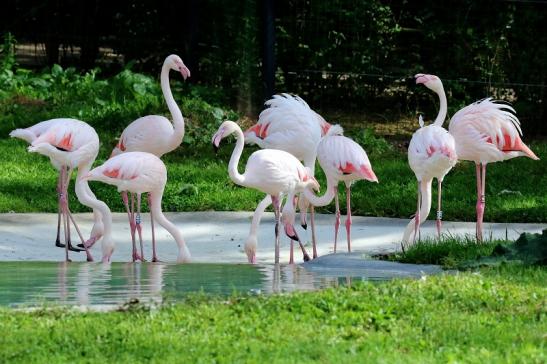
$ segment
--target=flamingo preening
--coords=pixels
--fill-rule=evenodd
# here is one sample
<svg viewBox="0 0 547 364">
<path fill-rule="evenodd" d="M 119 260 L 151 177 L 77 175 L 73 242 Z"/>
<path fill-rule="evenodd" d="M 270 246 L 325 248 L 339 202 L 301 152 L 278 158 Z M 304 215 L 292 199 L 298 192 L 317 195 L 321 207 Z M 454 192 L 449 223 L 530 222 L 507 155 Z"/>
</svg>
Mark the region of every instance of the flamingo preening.
<svg viewBox="0 0 547 364">
<path fill-rule="evenodd" d="M 418 193 L 416 214 L 406 227 L 402 241 L 403 247 L 409 243 L 412 232 L 414 242 L 420 226 L 428 217 L 431 207 L 431 187 L 433 178 L 437 178 L 438 194 L 438 203 L 436 224 L 439 238 L 440 237 L 442 220 L 441 197 L 442 183 L 445 176 L 457 162 L 456 148 L 454 138 L 442 127 L 447 113 L 447 102 L 442 83 L 438 77 L 432 75 L 416 74 L 416 84 L 423 84 L 438 94 L 440 102 L 439 112 L 435 120 L 431 125 L 425 126 L 420 115 L 420 127 L 413 135 L 408 148 L 408 160 L 411 168 L 415 174 L 418 181 Z"/>
<path fill-rule="evenodd" d="M 502 161 L 521 156 L 525 156 L 535 160 L 540 160 L 530 148 L 523 143 L 521 139 L 522 131 L 515 110 L 509 105 L 501 101 L 486 98 L 469 105 L 458 111 L 452 118 L 449 125 L 449 133 L 454 137 L 456 144 L 456 151 L 459 159 L 475 162 L 476 168 L 477 198 L 476 209 L 477 213 L 476 234 L 477 241 L 482 241 L 482 226 L 485 207 L 485 189 L 486 167 L 488 163 Z"/>
<path fill-rule="evenodd" d="M 257 123 L 243 133 L 247 144 L 256 144 L 263 149 L 273 149 L 282 150 L 292 154 L 311 170 L 314 176 L 317 145 L 331 126 L 324 118 L 310 108 L 300 96 L 285 94 L 275 95 L 265 103 L 266 108 L 260 113 Z M 314 206 L 310 206 L 313 258 L 317 257 L 314 216 Z M 268 205 L 269 197 L 267 196 L 256 208 L 253 220 L 258 225 L 262 214 Z M 308 201 L 302 198 L 299 202 L 302 215 L 302 227 L 307 228 L 305 217 Z M 254 234 L 252 229 L 250 235 Z"/>
<path fill-rule="evenodd" d="M 156 156 L 150 153 L 142 152 L 127 152 L 111 158 L 102 165 L 95 168 L 82 176 L 82 180 L 94 180 L 117 186 L 119 192 L 128 191 L 137 194 L 138 197 L 143 193 L 149 193 L 149 203 L 151 221 L 155 221 L 165 228 L 174 238 L 179 248 L 177 262 L 189 262 L 191 257 L 184 240 L 178 228 L 165 217 L 161 208 L 161 202 L 167 178 L 167 171 L 163 162 Z M 155 246 L 155 237 L 154 230 L 152 227 L 153 255 L 153 261 L 158 261 Z M 135 261 L 136 249 L 135 244 L 133 244 L 133 258 Z M 140 209 L 138 204 L 137 218 L 140 218 Z M 142 247 L 142 237 L 139 235 L 140 242 Z"/>
<path fill-rule="evenodd" d="M 334 125 L 328 131 L 317 147 L 317 157 L 321 167 L 325 173 L 327 180 L 327 186 L 325 194 L 318 198 L 313 192 L 308 189 L 303 190 L 305 197 L 315 206 L 325 206 L 335 199 L 336 211 L 334 245 L 334 253 L 337 249 L 337 245 L 338 231 L 340 223 L 340 212 L 338 198 L 338 182 L 343 181 L 346 186 L 347 210 L 347 215 L 345 223 L 347 235 L 347 241 L 348 251 L 351 251 L 351 186 L 353 182 L 364 179 L 373 182 L 378 182 L 367 155 L 363 148 L 358 144 L 349 138 L 342 135 L 343 130 L 339 125 Z"/>
<path fill-rule="evenodd" d="M 318 189 L 319 185 L 312 175 L 310 170 L 302 165 L 300 161 L 290 153 L 284 151 L 271 149 L 263 149 L 252 153 L 246 164 L 244 174 L 239 174 L 238 166 L 244 146 L 244 136 L 240 127 L 232 121 L 224 121 L 212 138 L 213 146 L 217 149 L 222 139 L 231 134 L 235 133 L 237 142 L 229 162 L 228 173 L 233 182 L 239 185 L 256 189 L 270 196 L 274 209 L 276 220 L 275 237 L 275 263 L 279 263 L 279 224 L 283 223 L 286 235 L 290 238 L 298 241 L 305 257 L 307 254 L 294 228 L 295 212 L 294 202 L 296 194 L 308 188 Z M 257 243 L 256 239 L 248 239 L 245 245 L 245 249 L 249 262 L 256 263 L 256 251 Z M 287 198 L 281 216 L 281 200 L 285 194 Z M 264 200 L 259 206 L 266 204 L 268 200 Z"/>
<path fill-rule="evenodd" d="M 74 226 L 82 242 L 82 246 L 86 252 L 88 262 L 93 260 L 88 247 L 102 237 L 102 258 L 104 262 L 109 261 L 114 248 L 114 244 L 111 237 L 112 216 L 110 210 L 106 204 L 96 198 L 86 182 L 78 177 L 87 174 L 97 156 L 99 148 L 99 138 L 94 129 L 83 121 L 63 118 L 45 121 L 25 129 L 17 129 L 11 132 L 10 136 L 23 139 L 30 143 L 28 150 L 49 157 L 52 163 L 60 172 L 58 184 L 59 204 L 58 225 L 56 246 L 64 246 L 60 242 L 60 228 L 62 223 L 64 232 L 66 261 L 69 260 L 68 250 L 80 251 L 71 245 L 70 238 L 71 221 Z M 78 200 L 84 205 L 93 209 L 94 217 L 94 224 L 89 241 L 85 241 L 70 211 L 68 204 L 68 188 L 73 168 L 78 168 L 75 190 Z"/>
<path fill-rule="evenodd" d="M 190 76 L 190 71 L 184 64 L 178 55 L 169 55 L 165 60 L 162 67 L 160 79 L 162 92 L 173 119 L 173 123 L 163 116 L 155 115 L 150 115 L 142 117 L 134 121 L 125 128 L 122 133 L 116 146 L 112 152 L 111 157 L 127 152 L 139 151 L 151 153 L 158 157 L 170 152 L 178 147 L 181 143 L 184 136 L 185 128 L 184 119 L 180 109 L 175 101 L 170 88 L 169 75 L 170 70 L 179 71 L 184 79 Z M 122 191 L 122 198 L 127 211 L 133 245 L 135 245 L 135 231 L 138 232 L 140 241 L 142 241 L 142 235 L 141 220 L 139 214 L 134 212 L 134 196 L 131 194 L 131 209 L 129 206 L 129 200 L 126 191 Z M 133 251 L 133 259 L 144 260 L 143 253 L 143 248 L 141 244 L 140 251 L 140 255 Z M 140 211 L 140 203 L 141 197 L 138 193 L 137 198 L 138 211 Z"/>
</svg>

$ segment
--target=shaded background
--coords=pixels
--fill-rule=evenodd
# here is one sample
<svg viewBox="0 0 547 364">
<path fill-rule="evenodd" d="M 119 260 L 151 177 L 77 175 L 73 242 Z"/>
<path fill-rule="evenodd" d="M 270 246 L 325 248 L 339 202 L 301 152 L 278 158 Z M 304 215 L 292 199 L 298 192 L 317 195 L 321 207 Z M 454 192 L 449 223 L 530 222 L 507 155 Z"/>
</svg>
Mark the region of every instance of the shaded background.
<svg viewBox="0 0 547 364">
<path fill-rule="evenodd" d="M 293 92 L 301 95 L 314 107 L 324 112 L 365 113 L 389 120 L 415 113 L 418 104 L 434 115 L 436 106 L 431 101 L 431 92 L 414 86 L 410 76 L 418 72 L 434 73 L 442 78 L 448 95 L 451 114 L 463 105 L 490 95 L 513 102 L 527 135 L 547 135 L 545 103 L 547 53 L 546 2 L 530 0 L 485 1 L 449 1 L 419 0 L 415 1 L 297 0 L 262 1 L 252 0 L 182 0 L 174 1 L 140 0 L 130 2 L 58 0 L 54 1 L 8 1 L 3 3 L 0 15 L 0 32 L 5 36 L 9 32 L 17 40 L 16 59 L 20 66 L 39 69 L 56 64 L 75 67 L 82 72 L 99 66 L 104 77 L 118 72 L 125 67 L 157 75 L 164 57 L 171 52 L 179 54 L 192 71 L 191 84 L 219 89 L 223 102 L 252 117 L 256 117 L 264 100 L 274 92 Z"/>
</svg>

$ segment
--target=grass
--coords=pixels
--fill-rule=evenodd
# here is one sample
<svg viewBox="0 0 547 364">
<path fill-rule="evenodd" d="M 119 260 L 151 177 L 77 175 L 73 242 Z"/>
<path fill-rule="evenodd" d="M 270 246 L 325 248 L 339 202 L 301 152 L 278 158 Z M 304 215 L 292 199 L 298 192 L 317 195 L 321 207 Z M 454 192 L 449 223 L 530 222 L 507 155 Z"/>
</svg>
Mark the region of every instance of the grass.
<svg viewBox="0 0 547 364">
<path fill-rule="evenodd" d="M 227 174 L 227 164 L 233 145 L 227 143 L 216 157 L 211 148 L 192 148 L 188 145 L 184 145 L 164 158 L 168 168 L 169 178 L 163 202 L 164 209 L 170 211 L 225 210 L 253 210 L 262 197 L 261 193 L 233 185 Z M 544 162 L 520 158 L 488 166 L 485 221 L 510 222 L 547 222 L 547 170 Z M 0 167 L 3 172 L 0 176 L 0 212 L 53 212 L 57 209 L 54 194 L 57 174 L 46 158 L 27 153 L 25 142 L 5 139 L 0 141 L 0 153 L 4 156 L 0 161 Z M 380 155 L 369 149 L 371 162 L 380 182 L 376 184 L 360 181 L 352 188 L 352 212 L 356 215 L 396 217 L 406 218 L 415 211 L 416 182 L 404 156 L 399 152 L 392 150 Z M 443 210 L 445 220 L 473 221 L 475 217 L 475 206 L 476 200 L 474 168 L 470 163 L 459 163 L 445 179 L 443 195 Z M 93 182 L 92 188 L 100 199 L 105 200 L 114 211 L 123 211 L 121 200 L 113 187 Z M 103 162 L 110 152 L 115 139 L 106 135 L 97 164 Z M 533 146 L 539 156 L 547 156 L 547 144 L 538 144 Z M 74 211 L 88 211 L 72 196 L 71 205 Z M 329 213 L 334 211 L 334 203 L 319 211 Z M 341 209 L 345 211 L 345 200 L 341 183 Z M 325 184 L 324 177 L 318 167 L 319 181 L 324 188 Z M 242 160 L 246 161 L 247 152 Z M 526 170 L 525 178 L 521 173 Z"/>
<path fill-rule="evenodd" d="M 0 152 L 3 157 L 0 161 L 0 212 L 55 212 L 57 208 L 54 193 L 56 182 L 56 173 L 45 158 L 27 153 L 25 142 L 8 139 L 7 134 L 16 127 L 25 127 L 53 117 L 72 117 L 84 120 L 96 129 L 101 139 L 102 147 L 96 165 L 106 160 L 122 128 L 141 115 L 167 113 L 157 78 L 125 70 L 113 77 L 101 79 L 98 70 L 79 75 L 75 69 L 54 68 L 37 73 L 22 69 L 0 69 Z M 262 196 L 257 192 L 235 186 L 228 178 L 227 165 L 233 146 L 226 142 L 218 156 L 214 155 L 210 146 L 210 138 L 221 122 L 226 119 L 238 120 L 248 126 L 252 121 L 223 106 L 222 92 L 183 83 L 173 74 L 172 90 L 187 122 L 186 133 L 182 146 L 163 158 L 168 167 L 169 179 L 163 202 L 164 209 L 170 211 L 220 210 L 253 210 Z M 347 134 L 363 145 L 368 154 L 380 183 L 376 184 L 360 181 L 352 189 L 352 212 L 356 215 L 408 218 L 415 210 L 416 179 L 408 166 L 406 154 L 399 145 L 411 129 L 416 127 L 410 120 L 377 122 L 372 115 L 370 121 L 353 116 L 334 115 L 330 122 L 341 121 L 347 128 Z M 532 143 L 531 147 L 542 160 L 535 162 L 524 157 L 488 166 L 485 221 L 506 222 L 547 222 L 547 165 L 544 161 L 547 156 L 547 143 Z M 475 220 L 475 206 L 476 200 L 474 166 L 465 162 L 458 164 L 445 179 L 443 197 L 444 219 L 471 221 Z M 115 211 L 123 211 L 121 200 L 113 187 L 94 182 L 91 189 Z M 88 211 L 71 196 L 72 211 Z M 386 141 L 379 134 L 393 136 L 396 147 Z M 319 211 L 333 213 L 334 203 Z M 318 180 L 325 186 L 325 179 L 318 167 Z M 254 148 L 248 148 L 242 159 L 242 165 Z M 341 209 L 345 211 L 345 198 L 341 195 Z M 339 187 L 343 194 L 343 183 Z"/>
<path fill-rule="evenodd" d="M 505 264 L 500 268 L 432 277 L 421 280 L 397 280 L 380 284 L 364 282 L 347 287 L 308 293 L 252 297 L 237 295 L 229 297 L 192 296 L 180 303 L 154 310 L 136 308 L 121 312 L 99 313 L 81 313 L 60 308 L 25 312 L 2 309 L 0 315 L 0 361 L 18 363 L 45 362 L 262 362 L 265 358 L 274 363 L 297 362 L 414 362 L 427 363 L 450 362 L 473 363 L 543 363 L 547 358 L 545 349 L 547 282 L 547 269 Z"/>
</svg>

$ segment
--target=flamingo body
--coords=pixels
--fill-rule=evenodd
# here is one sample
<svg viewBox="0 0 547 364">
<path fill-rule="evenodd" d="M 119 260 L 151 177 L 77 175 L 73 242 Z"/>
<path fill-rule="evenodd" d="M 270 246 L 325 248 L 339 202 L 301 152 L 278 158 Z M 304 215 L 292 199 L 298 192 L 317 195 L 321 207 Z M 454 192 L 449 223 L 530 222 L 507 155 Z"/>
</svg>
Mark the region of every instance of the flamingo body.
<svg viewBox="0 0 547 364">
<path fill-rule="evenodd" d="M 60 208 L 59 212 L 58 239 L 62 212 L 65 219 L 65 231 L 66 247 L 70 245 L 70 227 L 68 219 L 73 219 L 68 207 L 67 189 L 70 178 L 70 171 L 78 167 L 78 177 L 88 172 L 98 153 L 99 147 L 99 138 L 94 129 L 86 123 L 80 120 L 65 118 L 59 118 L 41 122 L 25 129 L 17 129 L 11 132 L 10 136 L 20 138 L 31 143 L 29 151 L 39 153 L 49 157 L 55 167 L 60 170 L 59 187 L 59 200 Z M 110 233 L 111 219 L 110 211 L 104 202 L 98 200 L 93 193 L 86 182 L 82 182 L 77 177 L 75 190 L 79 201 L 84 205 L 94 209 L 94 224 L 89 241 L 95 242 L 103 236 L 103 260 L 108 261 L 114 248 Z M 85 247 L 88 260 L 92 260 L 91 256 Z M 79 234 L 80 233 L 76 223 L 72 220 Z M 68 168 L 68 173 L 63 169 Z"/>
<path fill-rule="evenodd" d="M 455 139 L 458 158 L 482 164 L 501 161 L 521 156 L 525 156 L 535 159 L 539 159 L 521 140 L 522 133 L 519 121 L 515 114 L 515 110 L 509 105 L 487 98 L 469 105 L 458 111 L 452 118 L 449 125 L 449 132 Z"/>
<path fill-rule="evenodd" d="M 160 158 L 150 153 L 142 152 L 127 152 L 110 158 L 102 165 L 90 171 L 85 178 L 90 180 L 94 180 L 117 186 L 119 192 L 126 191 L 139 194 L 144 193 L 149 193 L 150 199 L 149 205 L 152 219 L 164 227 L 174 238 L 179 248 L 177 262 L 186 262 L 190 261 L 191 257 L 183 238 L 178 228 L 165 217 L 161 209 L 161 201 L 167 178 L 167 170 Z"/>
</svg>

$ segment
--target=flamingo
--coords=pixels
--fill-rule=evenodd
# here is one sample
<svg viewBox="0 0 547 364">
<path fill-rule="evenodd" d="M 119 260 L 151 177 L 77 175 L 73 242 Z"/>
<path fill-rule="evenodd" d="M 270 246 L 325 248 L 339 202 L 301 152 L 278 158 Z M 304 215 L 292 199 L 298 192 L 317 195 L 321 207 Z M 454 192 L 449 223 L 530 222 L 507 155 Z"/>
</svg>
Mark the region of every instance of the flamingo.
<svg viewBox="0 0 547 364">
<path fill-rule="evenodd" d="M 303 162 L 304 166 L 308 167 L 314 176 L 317 145 L 331 126 L 324 118 L 310 108 L 308 104 L 298 96 L 284 93 L 279 95 L 275 95 L 269 100 L 265 102 L 266 108 L 260 113 L 258 122 L 244 133 L 246 144 L 256 144 L 263 149 L 276 149 L 288 152 Z M 262 214 L 271 202 L 268 195 L 264 200 L 258 205 L 253 218 L 258 226 Z M 310 210 L 311 222 L 313 258 L 317 257 L 314 216 L 314 208 L 312 205 Z M 309 203 L 304 199 L 300 199 L 299 204 L 302 214 L 301 224 L 306 230 L 305 212 Z M 254 232 L 252 224 L 250 235 Z"/>
<path fill-rule="evenodd" d="M 88 249 L 89 243 L 97 241 L 102 237 L 102 244 L 103 262 L 109 261 L 114 248 L 111 233 L 112 215 L 107 205 L 96 198 L 86 182 L 77 178 L 75 185 L 75 190 L 78 200 L 84 205 L 93 209 L 95 222 L 89 240 L 85 242 L 68 206 L 68 188 L 73 168 L 78 168 L 78 177 L 86 174 L 91 167 L 98 153 L 99 147 L 99 138 L 94 129 L 83 121 L 63 118 L 44 121 L 25 129 L 17 129 L 11 132 L 10 136 L 23 139 L 30 143 L 28 150 L 49 157 L 52 163 L 60 172 L 58 184 L 59 204 L 58 224 L 56 245 L 65 247 L 66 260 L 69 261 L 68 250 L 80 251 L 71 246 L 70 239 L 70 221 L 74 225 L 83 245 L 88 261 L 92 261 L 93 259 Z M 64 220 L 63 225 L 65 241 L 64 245 L 60 243 L 60 232 L 61 220 Z"/>
<path fill-rule="evenodd" d="M 485 207 L 485 189 L 486 167 L 488 163 L 502 161 L 521 156 L 525 156 L 535 160 L 540 160 L 530 148 L 521 141 L 522 130 L 514 108 L 502 101 L 485 98 L 467 106 L 459 110 L 452 118 L 449 125 L 449 133 L 454 137 L 456 144 L 456 151 L 459 159 L 475 162 L 476 168 L 477 198 L 476 210 L 477 214 L 476 233 L 477 241 L 482 241 L 482 226 Z"/>
<path fill-rule="evenodd" d="M 318 189 L 319 185 L 312 175 L 310 170 L 302 165 L 300 161 L 290 153 L 281 150 L 265 149 L 254 152 L 249 158 L 246 165 L 244 174 L 238 173 L 238 166 L 244 146 L 244 135 L 240 127 L 234 121 L 224 121 L 212 138 L 213 146 L 218 149 L 222 139 L 231 134 L 236 134 L 237 142 L 230 160 L 228 169 L 229 175 L 233 182 L 239 185 L 256 189 L 268 195 L 273 205 L 276 219 L 275 236 L 275 264 L 279 263 L 279 223 L 283 224 L 286 235 L 290 238 L 299 242 L 306 261 L 310 259 L 294 228 L 295 209 L 294 202 L 296 194 L 301 192 L 308 187 Z M 250 263 L 256 263 L 256 250 L 257 244 L 256 239 L 246 241 L 245 250 Z M 287 201 L 284 206 L 281 219 L 280 207 L 282 195 L 287 195 Z M 263 206 L 267 202 L 263 201 L 259 206 Z"/>
<path fill-rule="evenodd" d="M 349 138 L 342 135 L 343 129 L 338 125 L 333 125 L 319 144 L 317 148 L 317 157 L 327 179 L 327 186 L 325 194 L 320 197 L 316 196 L 313 192 L 308 189 L 304 190 L 305 197 L 315 206 L 325 206 L 335 199 L 336 212 L 334 244 L 334 253 L 337 249 L 337 243 L 338 231 L 340 223 L 340 213 L 338 197 L 338 182 L 343 181 L 346 186 L 347 210 L 347 215 L 345 223 L 347 235 L 347 240 L 348 252 L 351 252 L 351 206 L 350 202 L 351 190 L 351 186 L 353 182 L 364 179 L 373 182 L 379 182 L 372 168 L 367 155 L 363 148 L 358 144 Z"/>
<path fill-rule="evenodd" d="M 190 75 L 190 71 L 184 64 L 180 57 L 176 55 L 169 55 L 164 61 L 160 76 L 161 88 L 166 102 L 173 119 L 173 125 L 167 118 L 157 115 L 150 115 L 142 117 L 134 121 L 125 128 L 122 133 L 117 144 L 112 152 L 111 157 L 127 152 L 139 151 L 151 153 L 159 157 L 176 149 L 181 143 L 184 137 L 185 127 L 184 119 L 180 109 L 175 101 L 170 88 L 169 77 L 170 70 L 179 71 L 185 81 Z M 129 207 L 129 200 L 125 190 L 122 194 L 122 199 L 127 210 L 132 241 L 135 246 L 135 231 L 138 232 L 140 240 L 142 241 L 142 231 L 139 213 L 135 215 L 134 210 L 134 197 L 131 195 L 131 210 Z M 140 246 L 141 255 L 133 253 L 133 259 L 144 260 L 143 253 L 143 247 Z M 137 194 L 137 200 L 138 208 L 140 211 L 140 202 L 141 196 Z"/>
<path fill-rule="evenodd" d="M 425 126 L 422 118 L 420 115 L 420 127 L 412 136 L 408 149 L 408 158 L 409 164 L 416 176 L 418 183 L 418 195 L 416 215 L 409 223 L 406 228 L 402 239 L 404 247 L 409 242 L 412 232 L 414 232 L 413 241 L 415 241 L 416 235 L 421 224 L 426 220 L 431 208 L 431 186 L 433 178 L 437 178 L 438 196 L 438 203 L 436 224 L 438 234 L 440 238 L 442 221 L 441 197 L 442 183 L 444 178 L 457 162 L 456 148 L 454 138 L 442 127 L 447 113 L 447 101 L 441 80 L 436 76 L 430 75 L 416 74 L 416 84 L 423 84 L 438 94 L 440 102 L 439 112 L 435 120 L 431 125 Z"/>
<path fill-rule="evenodd" d="M 191 258 L 189 251 L 180 232 L 175 225 L 168 220 L 164 215 L 161 208 L 161 202 L 167 178 L 167 170 L 160 158 L 150 153 L 142 152 L 127 152 L 111 158 L 102 165 L 93 169 L 83 176 L 84 180 L 98 181 L 117 186 L 118 192 L 127 191 L 134 193 L 138 196 L 143 193 L 149 193 L 150 212 L 151 220 L 155 221 L 165 228 L 174 238 L 179 248 L 177 262 L 189 262 Z M 157 261 L 157 256 L 155 246 L 155 238 L 153 225 L 152 223 L 153 261 Z M 136 251 L 135 244 L 133 244 L 133 258 L 135 259 Z M 140 215 L 140 207 L 136 214 L 138 219 Z M 142 247 L 142 239 L 140 242 Z"/>
</svg>

